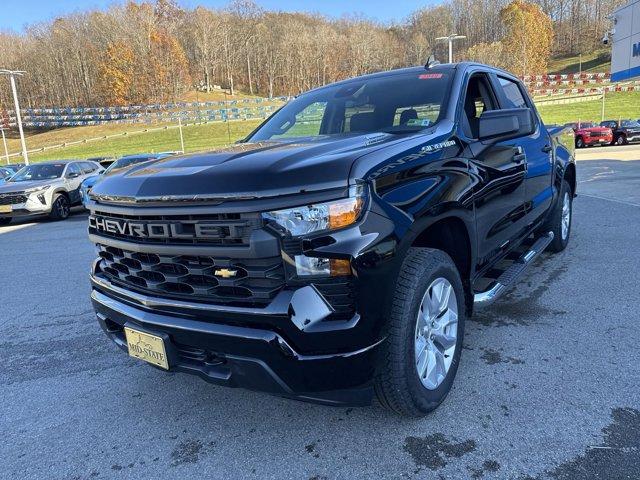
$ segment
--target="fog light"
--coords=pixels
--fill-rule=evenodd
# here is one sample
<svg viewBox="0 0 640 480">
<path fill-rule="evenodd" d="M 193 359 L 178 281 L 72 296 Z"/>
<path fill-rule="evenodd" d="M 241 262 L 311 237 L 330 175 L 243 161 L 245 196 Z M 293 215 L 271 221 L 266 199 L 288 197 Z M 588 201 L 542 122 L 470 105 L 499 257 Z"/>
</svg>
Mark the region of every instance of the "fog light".
<svg viewBox="0 0 640 480">
<path fill-rule="evenodd" d="M 329 259 L 323 258 L 306 257 L 305 255 L 295 256 L 296 272 L 298 276 L 330 276 L 330 264 Z"/>
<path fill-rule="evenodd" d="M 351 275 L 350 260 L 338 259 L 317 258 L 301 255 L 295 257 L 296 272 L 298 276 L 344 276 Z"/>
</svg>

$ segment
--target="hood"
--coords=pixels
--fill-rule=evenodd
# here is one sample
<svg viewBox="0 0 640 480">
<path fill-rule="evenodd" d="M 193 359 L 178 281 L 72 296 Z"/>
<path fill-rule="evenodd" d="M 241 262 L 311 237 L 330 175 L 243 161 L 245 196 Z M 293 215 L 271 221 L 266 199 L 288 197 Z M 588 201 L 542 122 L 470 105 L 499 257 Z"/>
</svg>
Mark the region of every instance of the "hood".
<svg viewBox="0 0 640 480">
<path fill-rule="evenodd" d="M 56 183 L 60 179 L 51 179 L 47 180 L 30 181 L 10 182 L 6 182 L 0 186 L 0 194 L 5 193 L 21 192 L 29 189 L 52 184 Z"/>
<path fill-rule="evenodd" d="M 171 157 L 102 176 L 92 190 L 92 195 L 131 198 L 150 198 L 162 196 L 225 198 L 259 198 L 346 187 L 352 164 L 358 157 L 402 140 L 407 137 L 382 133 L 340 137 L 321 137 L 292 141 L 275 141 L 241 144 L 212 152 Z"/>
</svg>

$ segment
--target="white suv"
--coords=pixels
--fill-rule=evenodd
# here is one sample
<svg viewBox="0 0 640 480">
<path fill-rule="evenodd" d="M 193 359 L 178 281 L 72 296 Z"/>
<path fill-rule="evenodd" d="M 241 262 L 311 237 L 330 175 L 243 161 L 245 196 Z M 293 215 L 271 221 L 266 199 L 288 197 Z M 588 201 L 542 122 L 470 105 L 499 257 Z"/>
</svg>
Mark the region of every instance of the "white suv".
<svg viewBox="0 0 640 480">
<path fill-rule="evenodd" d="M 104 170 L 98 163 L 90 161 L 51 161 L 29 165 L 22 168 L 5 183 L 0 186 L 0 225 L 7 225 L 13 218 L 36 215 L 48 214 L 51 219 L 60 220 L 67 218 L 73 205 L 81 204 L 80 187 L 83 180 Z"/>
</svg>

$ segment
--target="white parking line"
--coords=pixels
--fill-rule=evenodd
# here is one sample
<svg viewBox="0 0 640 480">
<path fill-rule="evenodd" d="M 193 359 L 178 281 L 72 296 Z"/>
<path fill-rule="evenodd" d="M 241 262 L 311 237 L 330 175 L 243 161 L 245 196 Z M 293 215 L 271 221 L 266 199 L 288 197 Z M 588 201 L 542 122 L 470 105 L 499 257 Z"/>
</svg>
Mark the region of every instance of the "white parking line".
<svg viewBox="0 0 640 480">
<path fill-rule="evenodd" d="M 13 231 L 15 231 L 28 227 L 36 225 L 36 223 L 22 223 L 24 224 L 11 225 L 0 227 L 0 235 L 5 233 L 9 233 Z"/>
</svg>

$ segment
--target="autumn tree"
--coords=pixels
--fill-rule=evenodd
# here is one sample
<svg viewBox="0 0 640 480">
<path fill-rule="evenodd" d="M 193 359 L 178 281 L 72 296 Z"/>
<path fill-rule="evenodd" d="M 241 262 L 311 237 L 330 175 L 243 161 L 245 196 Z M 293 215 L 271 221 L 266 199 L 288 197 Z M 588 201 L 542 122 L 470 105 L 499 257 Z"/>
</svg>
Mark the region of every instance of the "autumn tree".
<svg viewBox="0 0 640 480">
<path fill-rule="evenodd" d="M 157 101 L 164 101 L 175 99 L 176 95 L 181 92 L 182 86 L 190 84 L 190 77 L 188 71 L 188 65 L 185 53 L 177 39 L 166 31 L 158 30 L 152 32 L 150 39 L 150 48 L 144 77 L 146 81 L 146 86 L 151 98 Z"/>
<path fill-rule="evenodd" d="M 505 69 L 509 69 L 509 62 L 505 54 L 503 42 L 497 41 L 499 42 L 485 43 L 480 43 L 470 47 L 467 51 L 466 56 L 468 60 L 478 62 Z"/>
<path fill-rule="evenodd" d="M 98 89 L 100 97 L 108 104 L 117 105 L 124 105 L 130 102 L 134 80 L 135 67 L 136 63 L 135 59 L 135 55 L 132 48 L 124 42 L 115 42 L 107 46 L 98 65 Z"/>
<path fill-rule="evenodd" d="M 157 102 L 178 97 L 181 93 L 200 85 L 209 91 L 215 83 L 231 90 L 272 96 L 293 94 L 354 75 L 424 63 L 433 52 L 440 61 L 446 59 L 447 44 L 434 42 L 436 37 L 456 33 L 468 37 L 457 42 L 454 50 L 455 60 L 472 59 L 504 67 L 518 74 L 546 73 L 549 56 L 590 52 L 599 47 L 603 32 L 612 26 L 608 15 L 627 0 L 520 0 L 439 0 L 429 7 L 419 8 L 402 21 L 386 23 L 359 16 L 348 16 L 336 19 L 313 13 L 265 11 L 251 0 L 234 0 L 221 10 L 204 7 L 186 8 L 180 0 L 123 0 L 105 9 L 81 11 L 27 26 L 22 33 L 0 32 L 0 67 L 28 70 L 28 74 L 20 78 L 21 103 L 25 108 L 55 106 L 67 107 L 130 103 Z M 0 105 L 11 108 L 12 98 L 8 82 L 0 82 Z"/>
<path fill-rule="evenodd" d="M 507 67 L 516 74 L 522 75 L 546 73 L 553 43 L 553 25 L 549 16 L 545 14 L 539 6 L 522 0 L 515 0 L 500 11 L 500 17 L 505 27 L 505 37 L 502 41 L 505 55 L 509 60 Z"/>
</svg>

